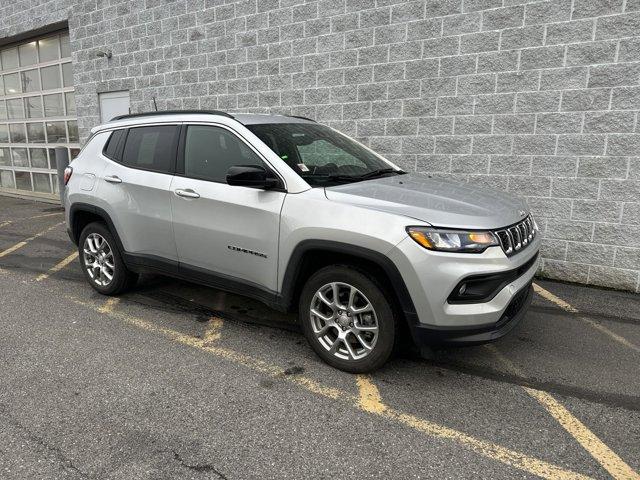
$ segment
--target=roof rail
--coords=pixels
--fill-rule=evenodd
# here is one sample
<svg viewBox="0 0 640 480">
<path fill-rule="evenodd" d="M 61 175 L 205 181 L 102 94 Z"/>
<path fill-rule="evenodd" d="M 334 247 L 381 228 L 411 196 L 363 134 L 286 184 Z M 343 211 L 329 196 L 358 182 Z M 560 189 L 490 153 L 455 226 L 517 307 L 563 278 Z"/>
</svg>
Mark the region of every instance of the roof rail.
<svg viewBox="0 0 640 480">
<path fill-rule="evenodd" d="M 112 121 L 141 117 L 161 115 L 172 114 L 208 114 L 224 116 L 230 118 L 234 118 L 233 116 L 227 113 L 222 111 L 208 110 L 167 110 L 163 111 L 157 111 L 129 114 L 117 116 L 109 120 Z"/>
<path fill-rule="evenodd" d="M 292 115 L 287 115 L 292 118 L 296 118 L 304 120 L 307 120 L 312 122 L 317 123 L 316 120 L 314 120 L 310 118 L 302 116 Z"/>
</svg>

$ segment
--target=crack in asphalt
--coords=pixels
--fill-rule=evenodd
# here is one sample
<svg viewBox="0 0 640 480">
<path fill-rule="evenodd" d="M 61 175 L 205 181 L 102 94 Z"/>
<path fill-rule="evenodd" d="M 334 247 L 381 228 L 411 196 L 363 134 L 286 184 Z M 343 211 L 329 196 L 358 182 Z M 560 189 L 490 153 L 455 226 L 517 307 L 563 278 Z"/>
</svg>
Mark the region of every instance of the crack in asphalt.
<svg viewBox="0 0 640 480">
<path fill-rule="evenodd" d="M 78 474 L 80 478 L 91 479 L 92 477 L 75 466 L 72 460 L 65 455 L 59 447 L 48 442 L 42 437 L 38 436 L 12 417 L 4 404 L 0 404 L 0 415 L 4 417 L 6 421 L 22 432 L 27 438 L 29 440 L 39 445 L 56 458 L 61 468 L 65 471 L 70 471 Z"/>
<path fill-rule="evenodd" d="M 185 461 L 177 451 L 173 450 L 172 451 L 175 460 L 183 467 L 197 472 L 202 472 L 213 473 L 217 475 L 219 479 L 225 480 L 229 479 L 223 473 L 216 469 L 213 465 L 208 463 L 200 464 L 190 464 Z"/>
</svg>

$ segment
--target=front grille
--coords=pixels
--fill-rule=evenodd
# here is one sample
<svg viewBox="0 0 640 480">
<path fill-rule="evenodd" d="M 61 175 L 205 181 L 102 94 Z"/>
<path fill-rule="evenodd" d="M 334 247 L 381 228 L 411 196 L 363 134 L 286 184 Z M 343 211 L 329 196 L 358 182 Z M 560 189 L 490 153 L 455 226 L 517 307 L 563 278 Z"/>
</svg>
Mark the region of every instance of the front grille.
<svg viewBox="0 0 640 480">
<path fill-rule="evenodd" d="M 537 233 L 532 217 L 529 214 L 525 219 L 518 223 L 500 230 L 494 232 L 498 238 L 502 248 L 506 255 L 512 255 L 522 250 L 529 245 Z"/>
</svg>

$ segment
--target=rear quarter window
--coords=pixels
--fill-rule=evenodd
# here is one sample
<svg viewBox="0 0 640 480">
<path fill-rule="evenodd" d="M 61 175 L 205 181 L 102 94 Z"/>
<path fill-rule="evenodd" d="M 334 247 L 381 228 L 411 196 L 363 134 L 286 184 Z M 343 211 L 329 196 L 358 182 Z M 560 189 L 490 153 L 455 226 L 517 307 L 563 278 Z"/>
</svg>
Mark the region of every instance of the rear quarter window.
<svg viewBox="0 0 640 480">
<path fill-rule="evenodd" d="M 112 132 L 104 147 L 103 154 L 107 157 L 114 160 L 119 161 L 121 160 L 119 153 L 121 142 L 125 134 L 125 130 L 123 129 L 121 130 L 116 130 Z"/>
</svg>

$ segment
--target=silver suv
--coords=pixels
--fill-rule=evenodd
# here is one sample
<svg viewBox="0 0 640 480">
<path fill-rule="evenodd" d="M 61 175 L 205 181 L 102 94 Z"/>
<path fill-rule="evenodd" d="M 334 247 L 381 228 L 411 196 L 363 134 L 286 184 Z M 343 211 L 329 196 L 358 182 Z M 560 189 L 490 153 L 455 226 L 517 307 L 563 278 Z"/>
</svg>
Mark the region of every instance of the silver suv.
<svg viewBox="0 0 640 480">
<path fill-rule="evenodd" d="M 335 130 L 308 119 L 288 116 L 195 111 L 159 112 L 122 116 L 93 129 L 86 146 L 65 172 L 66 189 L 64 195 L 69 236 L 79 249 L 81 266 L 91 286 L 104 295 L 116 295 L 132 285 L 141 271 L 161 273 L 252 297 L 282 311 L 297 310 L 302 330 L 316 353 L 330 365 L 351 372 L 367 372 L 382 366 L 405 335 L 420 349 L 436 344 L 462 345 L 487 342 L 505 335 L 523 316 L 531 299 L 531 282 L 536 270 L 540 240 L 537 226 L 523 200 L 495 191 L 405 172 L 365 146 Z"/>
</svg>

